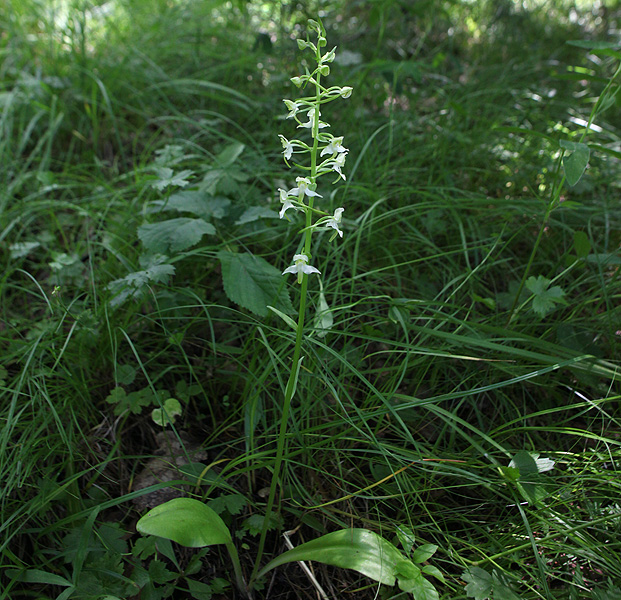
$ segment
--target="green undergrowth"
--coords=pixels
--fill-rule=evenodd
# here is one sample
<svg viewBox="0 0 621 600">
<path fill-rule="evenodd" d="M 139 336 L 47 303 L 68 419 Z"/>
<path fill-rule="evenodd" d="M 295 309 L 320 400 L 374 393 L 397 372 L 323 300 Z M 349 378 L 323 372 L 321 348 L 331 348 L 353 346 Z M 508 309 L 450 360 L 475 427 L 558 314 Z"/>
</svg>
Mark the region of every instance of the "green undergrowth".
<svg viewBox="0 0 621 600">
<path fill-rule="evenodd" d="M 434 583 L 440 598 L 616 599 L 621 596 L 620 415 L 619 408 L 620 296 L 618 48 L 588 42 L 605 39 L 605 5 L 568 16 L 561 8 L 525 10 L 509 2 L 447 3 L 334 2 L 320 15 L 342 58 L 332 66 L 331 80 L 355 88 L 351 98 L 328 115 L 349 146 L 347 180 L 325 190 L 329 209 L 345 205 L 342 242 L 323 240 L 312 260 L 323 276 L 311 284 L 301 369 L 289 419 L 284 471 L 265 549 L 265 563 L 284 551 L 284 530 L 295 547 L 339 528 L 367 528 L 394 542 L 438 546 L 426 563 L 443 573 Z M 146 493 L 171 490 L 204 500 L 231 528 L 245 574 L 252 570 L 265 510 L 295 333 L 276 312 L 294 318 L 300 291 L 281 274 L 298 248 L 301 218 L 278 219 L 278 190 L 294 183 L 282 160 L 278 134 L 295 135 L 280 98 L 291 97 L 300 59 L 293 38 L 302 37 L 313 6 L 155 1 L 63 4 L 29 0 L 0 8 L 0 350 L 0 473 L 0 598 L 237 598 L 233 572 L 219 548 L 192 550 L 135 533 Z M 406 593 L 337 567 L 316 566 L 314 574 L 329 597 L 404 598 Z M 314 586 L 295 562 L 267 575 L 254 597 L 306 598 Z M 179 465 L 144 488 L 136 487 L 149 460 L 171 451 L 171 440 L 181 448 Z M 586 144 L 589 167 L 574 180 Z M 165 445 L 156 435 L 173 430 Z"/>
</svg>

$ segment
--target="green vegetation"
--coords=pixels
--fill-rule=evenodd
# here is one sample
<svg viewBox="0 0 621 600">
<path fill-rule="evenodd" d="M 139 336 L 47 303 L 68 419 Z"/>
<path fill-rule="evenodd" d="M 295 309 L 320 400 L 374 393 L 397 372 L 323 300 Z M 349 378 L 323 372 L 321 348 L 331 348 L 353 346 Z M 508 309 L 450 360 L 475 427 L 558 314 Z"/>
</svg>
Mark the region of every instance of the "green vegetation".
<svg viewBox="0 0 621 600">
<path fill-rule="evenodd" d="M 182 0 L 14 0 L 0 6 L 0 350 L 0 510 L 0 600 L 21 599 L 348 598 L 614 600 L 621 598 L 621 371 L 621 253 L 619 77 L 621 50 L 615 36 L 617 0 L 595 2 L 482 0 L 272 3 Z M 336 56 L 330 64 L 329 85 L 353 87 L 351 98 L 322 106 L 321 115 L 348 148 L 345 178 L 323 177 L 317 187 L 326 216 L 343 206 L 341 239 L 331 225 L 313 233 L 312 264 L 322 275 L 281 276 L 306 242 L 304 215 L 292 209 L 281 220 L 279 190 L 293 189 L 304 158 L 283 163 L 284 140 L 304 139 L 283 100 L 315 93 L 297 89 L 290 80 L 315 66 L 294 40 L 307 38 L 308 20 L 320 17 Z M 306 294 L 305 327 L 297 344 L 298 306 Z M 180 534 L 174 519 L 197 526 Z"/>
</svg>

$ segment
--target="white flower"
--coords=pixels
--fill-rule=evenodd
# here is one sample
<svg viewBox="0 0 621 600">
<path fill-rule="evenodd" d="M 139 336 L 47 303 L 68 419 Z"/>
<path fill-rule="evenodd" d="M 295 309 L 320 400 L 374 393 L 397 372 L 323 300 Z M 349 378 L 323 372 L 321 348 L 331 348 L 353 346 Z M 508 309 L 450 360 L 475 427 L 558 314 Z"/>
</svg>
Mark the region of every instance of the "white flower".
<svg viewBox="0 0 621 600">
<path fill-rule="evenodd" d="M 299 124 L 298 127 L 307 128 L 311 129 L 313 132 L 315 128 L 315 120 L 320 117 L 320 112 L 315 109 L 316 108 L 312 108 L 307 112 L 308 118 L 308 122 Z M 318 127 L 319 129 L 327 127 L 329 125 L 319 120 Z"/>
<path fill-rule="evenodd" d="M 353 89 L 353 88 L 349 86 L 345 86 L 341 88 L 341 94 L 340 94 L 343 99 L 346 99 L 350 97 L 352 93 Z"/>
<path fill-rule="evenodd" d="M 343 137 L 334 137 L 326 147 L 322 151 L 319 156 L 323 156 L 327 154 L 333 156 L 340 153 L 347 153 L 348 149 L 342 146 Z"/>
<path fill-rule="evenodd" d="M 346 180 L 346 176 L 342 173 L 341 169 L 344 165 L 346 157 L 346 153 L 342 153 L 337 155 L 333 161 L 329 161 L 325 166 L 331 166 L 332 170 L 338 173 L 343 180 Z"/>
<path fill-rule="evenodd" d="M 300 201 L 302 200 L 304 195 L 318 197 L 323 197 L 308 187 L 312 184 L 308 178 L 301 177 L 297 177 L 296 180 L 298 187 L 290 189 L 287 195 L 293 196 L 297 195 Z"/>
<path fill-rule="evenodd" d="M 284 149 L 283 153 L 285 160 L 289 160 L 291 158 L 293 151 L 293 144 L 283 136 L 284 135 L 279 134 L 280 139 Z"/>
<path fill-rule="evenodd" d="M 344 233 L 340 230 L 339 226 L 341 223 L 342 213 L 344 212 L 344 208 L 340 207 L 335 210 L 333 217 L 332 217 L 326 221 L 325 226 L 332 228 L 336 231 L 335 232 L 331 239 L 333 239 L 338 234 L 342 238 Z"/>
<path fill-rule="evenodd" d="M 286 106 L 289 111 L 286 118 L 291 118 L 295 116 L 299 111 L 301 106 L 300 103 L 286 99 L 283 99 L 283 101 L 286 105 Z"/>
<path fill-rule="evenodd" d="M 308 265 L 308 257 L 304 254 L 296 254 L 293 258 L 295 264 L 289 267 L 283 271 L 283 275 L 289 273 L 297 274 L 298 279 L 298 283 L 302 283 L 304 273 L 305 274 L 310 274 L 315 273 L 320 274 L 320 271 L 314 267 Z"/>
<path fill-rule="evenodd" d="M 298 211 L 303 210 L 303 209 L 292 202 L 290 197 L 289 197 L 291 193 L 280 188 L 278 189 L 280 196 L 280 201 L 283 205 L 279 213 L 281 220 L 285 215 L 286 211 L 290 208 L 292 208 Z"/>
</svg>

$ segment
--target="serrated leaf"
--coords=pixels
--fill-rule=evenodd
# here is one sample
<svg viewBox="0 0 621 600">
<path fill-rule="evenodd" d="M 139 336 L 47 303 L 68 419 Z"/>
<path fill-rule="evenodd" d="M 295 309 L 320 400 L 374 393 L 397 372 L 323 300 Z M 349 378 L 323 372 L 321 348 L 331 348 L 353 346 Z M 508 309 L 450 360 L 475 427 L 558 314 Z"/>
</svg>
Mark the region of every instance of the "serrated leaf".
<svg viewBox="0 0 621 600">
<path fill-rule="evenodd" d="M 262 317 L 268 314 L 267 306 L 271 305 L 284 313 L 293 313 L 293 308 L 280 271 L 263 259 L 248 253 L 238 254 L 223 250 L 217 254 L 222 266 L 222 274 L 224 289 L 229 299 L 243 307 Z"/>
<path fill-rule="evenodd" d="M 192 176 L 194 172 L 190 170 L 184 170 L 176 174 L 175 174 L 173 170 L 167 167 L 155 168 L 157 180 L 151 183 L 151 186 L 160 191 L 161 191 L 170 186 L 176 186 L 183 187 L 189 184 L 188 177 Z"/>
<path fill-rule="evenodd" d="M 227 544 L 231 542 L 230 532 L 220 517 L 204 503 L 192 498 L 176 498 L 152 509 L 138 521 L 136 528 L 142 535 L 153 535 L 174 541 L 188 547 L 201 547 L 219 544 Z"/>
<path fill-rule="evenodd" d="M 590 156 L 590 150 L 587 144 L 577 142 L 573 142 L 565 140 L 559 140 L 560 147 L 566 150 L 562 160 L 564 170 L 568 185 L 572 186 L 576 185 L 581 178 L 588 164 Z"/>
<path fill-rule="evenodd" d="M 188 248 L 199 242 L 203 235 L 215 235 L 216 231 L 213 225 L 201 219 L 183 218 L 176 218 L 156 223 L 143 225 L 138 228 L 138 236 L 148 251 L 159 253 L 166 253 L 169 249 L 173 252 L 178 252 Z"/>
<path fill-rule="evenodd" d="M 140 392 L 131 392 L 130 394 L 126 394 L 125 390 L 120 387 L 115 387 L 110 393 L 105 400 L 107 403 L 114 404 L 114 414 L 118 416 L 128 411 L 136 414 L 140 414 L 144 408 L 150 404 L 151 399 L 148 394 L 144 394 Z"/>
<path fill-rule="evenodd" d="M 241 225 L 255 221 L 264 218 L 270 218 L 275 219 L 279 217 L 278 213 L 266 207 L 254 206 L 245 210 L 243 214 L 239 217 L 235 223 L 235 225 Z"/>
<path fill-rule="evenodd" d="M 352 569 L 386 585 L 395 585 L 395 570 L 397 563 L 402 563 L 406 559 L 395 546 L 380 536 L 368 530 L 362 529 L 348 529 L 331 533 L 301 545 L 282 554 L 267 564 L 257 576 L 261 577 L 274 568 L 288 562 L 309 560 L 344 568 Z"/>
<path fill-rule="evenodd" d="M 208 505 L 210 507 L 219 514 L 223 513 L 225 511 L 232 515 L 239 514 L 248 503 L 248 500 L 243 496 L 239 494 L 225 494 L 211 500 L 209 500 Z"/>
<path fill-rule="evenodd" d="M 483 569 L 476 567 L 471 567 L 462 574 L 462 579 L 467 582 L 465 589 L 467 596 L 470 597 L 475 598 L 475 600 L 486 600 L 490 597 L 492 590 L 492 575 Z"/>
<path fill-rule="evenodd" d="M 9 245 L 11 259 L 22 258 L 28 255 L 34 250 L 40 246 L 40 242 L 19 242 Z"/>
<path fill-rule="evenodd" d="M 231 203 L 230 199 L 219 196 L 212 196 L 203 191 L 187 190 L 172 194 L 168 200 L 159 200 L 149 203 L 149 213 L 156 213 L 161 211 L 172 210 L 179 212 L 188 212 L 204 219 L 222 219 L 228 212 Z"/>
<path fill-rule="evenodd" d="M 157 408 L 152 411 L 151 416 L 154 423 L 162 427 L 164 427 L 174 422 L 177 416 L 182 415 L 182 407 L 178 400 L 174 398 L 168 398 L 164 403 L 162 408 Z"/>
<path fill-rule="evenodd" d="M 526 282 L 526 288 L 534 294 L 533 303 L 533 309 L 539 316 L 543 317 L 555 309 L 556 303 L 565 303 L 563 297 L 565 293 L 559 286 L 548 288 L 551 281 L 541 275 L 536 278 L 533 276 L 529 277 Z"/>
</svg>

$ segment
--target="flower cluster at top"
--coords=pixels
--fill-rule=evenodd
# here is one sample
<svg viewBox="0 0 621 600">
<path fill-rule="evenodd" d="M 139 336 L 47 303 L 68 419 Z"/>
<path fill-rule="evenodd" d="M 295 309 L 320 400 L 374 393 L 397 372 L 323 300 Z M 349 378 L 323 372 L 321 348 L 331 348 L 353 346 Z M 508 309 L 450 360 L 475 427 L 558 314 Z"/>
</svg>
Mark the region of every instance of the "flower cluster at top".
<svg viewBox="0 0 621 600">
<path fill-rule="evenodd" d="M 293 101 L 288 99 L 283 100 L 288 111 L 287 118 L 295 120 L 298 129 L 308 129 L 311 139 L 309 143 L 296 139 L 289 140 L 285 136 L 280 135 L 285 163 L 290 166 L 289 162 L 304 154 L 308 154 L 310 158 L 310 166 L 293 162 L 296 166 L 307 172 L 306 176 L 296 177 L 296 186 L 288 190 L 279 189 L 281 206 L 280 219 L 284 218 L 289 209 L 305 213 L 306 219 L 304 247 L 303 252 L 294 256 L 295 265 L 288 268 L 283 273 L 293 273 L 298 275 L 298 282 L 302 283 L 304 274 L 320 273 L 316 268 L 309 265 L 312 232 L 320 230 L 333 230 L 330 242 L 338 236 L 342 238 L 341 221 L 344 208 L 339 206 L 332 215 L 314 207 L 314 199 L 323 197 L 316 191 L 318 178 L 326 174 L 337 173 L 336 181 L 347 179 L 343 171 L 348 150 L 343 144 L 343 136 L 338 137 L 326 131 L 331 126 L 321 119 L 321 107 L 338 98 L 348 98 L 352 92 L 352 88 L 348 86 L 342 87 L 337 86 L 325 87 L 321 82 L 321 78 L 330 74 L 330 63 L 334 61 L 336 48 L 324 53 L 323 49 L 327 44 L 323 24 L 309 19 L 309 29 L 317 34 L 317 44 L 299 39 L 297 41 L 299 49 L 312 51 L 317 66 L 314 71 L 290 79 L 297 88 L 311 87 L 313 94 Z M 318 219 L 313 223 L 313 215 L 319 215 Z"/>
</svg>

